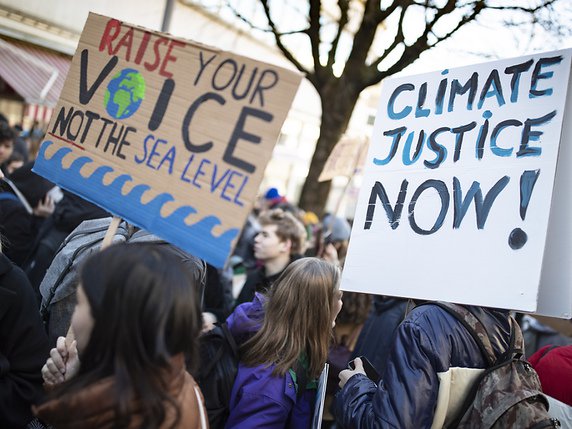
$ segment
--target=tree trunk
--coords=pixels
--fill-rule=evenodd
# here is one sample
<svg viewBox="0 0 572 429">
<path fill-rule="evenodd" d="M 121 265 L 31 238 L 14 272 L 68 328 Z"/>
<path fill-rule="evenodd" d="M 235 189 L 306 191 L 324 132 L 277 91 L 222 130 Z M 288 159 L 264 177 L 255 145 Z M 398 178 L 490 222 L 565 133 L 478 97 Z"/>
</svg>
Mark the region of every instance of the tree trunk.
<svg viewBox="0 0 572 429">
<path fill-rule="evenodd" d="M 354 85 L 350 85 L 339 80 L 328 91 L 323 91 L 321 95 L 322 109 L 322 118 L 320 128 L 320 133 L 311 162 L 308 175 L 303 186 L 299 202 L 299 206 L 305 210 L 315 212 L 318 216 L 322 215 L 328 198 L 332 181 L 318 182 L 318 179 L 330 153 L 345 131 L 347 127 L 359 96 L 359 92 Z"/>
</svg>

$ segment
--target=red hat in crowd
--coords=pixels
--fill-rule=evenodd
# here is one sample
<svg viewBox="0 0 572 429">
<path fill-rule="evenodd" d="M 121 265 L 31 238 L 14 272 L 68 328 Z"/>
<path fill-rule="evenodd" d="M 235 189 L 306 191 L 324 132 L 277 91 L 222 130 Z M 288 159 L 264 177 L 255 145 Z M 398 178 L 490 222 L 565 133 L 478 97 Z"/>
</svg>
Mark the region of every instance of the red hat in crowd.
<svg viewBox="0 0 572 429">
<path fill-rule="evenodd" d="M 562 402 L 572 406 L 572 345 L 554 347 L 549 345 L 540 349 L 530 357 L 529 361 L 538 374 L 542 387 L 544 393 Z"/>
</svg>

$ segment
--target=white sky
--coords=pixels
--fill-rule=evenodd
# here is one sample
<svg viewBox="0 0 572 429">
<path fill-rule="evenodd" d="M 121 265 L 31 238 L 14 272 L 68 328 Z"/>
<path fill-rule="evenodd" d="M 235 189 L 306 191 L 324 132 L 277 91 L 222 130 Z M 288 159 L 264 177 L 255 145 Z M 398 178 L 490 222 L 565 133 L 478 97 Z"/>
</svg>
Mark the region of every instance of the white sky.
<svg viewBox="0 0 572 429">
<path fill-rule="evenodd" d="M 417 61 L 398 74 L 408 75 L 427 72 L 439 69 L 457 67 L 486 61 L 519 56 L 535 52 L 556 50 L 572 47 L 572 0 L 560 0 L 558 9 L 561 23 L 567 27 L 567 35 L 559 38 L 538 26 L 522 25 L 515 27 L 507 27 L 502 21 L 500 13 L 495 11 L 488 11 L 482 14 L 476 22 L 472 23 L 461 29 L 450 39 L 423 53 Z M 533 37 L 530 36 L 532 27 Z M 512 19 L 518 19 L 517 15 Z"/>
</svg>

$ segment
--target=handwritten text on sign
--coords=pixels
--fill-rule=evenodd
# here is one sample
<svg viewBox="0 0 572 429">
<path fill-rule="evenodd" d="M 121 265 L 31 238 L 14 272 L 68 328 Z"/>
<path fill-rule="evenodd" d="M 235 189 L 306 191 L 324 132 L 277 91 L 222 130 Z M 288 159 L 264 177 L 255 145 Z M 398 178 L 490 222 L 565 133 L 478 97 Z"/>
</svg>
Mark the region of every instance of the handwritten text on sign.
<svg viewBox="0 0 572 429">
<path fill-rule="evenodd" d="M 123 23 L 117 20 L 91 14 L 85 28 L 60 101 L 48 130 L 49 142 L 43 145 L 36 170 L 67 188 L 218 266 L 222 265 L 247 215 L 278 134 L 300 80 L 297 74 L 263 63 Z M 84 164 L 92 162 L 101 166 L 91 175 L 83 168 Z M 69 169 L 60 162 L 69 155 L 74 161 Z"/>
<path fill-rule="evenodd" d="M 350 252 L 367 253 L 365 248 L 374 244 L 407 250 L 408 257 L 418 257 L 417 267 L 426 277 L 429 273 L 450 290 L 454 287 L 455 278 L 472 276 L 484 283 L 487 279 L 472 275 L 478 266 L 488 266 L 499 279 L 520 278 L 513 273 L 527 260 L 533 261 L 528 284 L 537 289 L 551 198 L 570 63 L 569 51 L 558 52 L 384 81 L 378 116 L 366 166 L 365 178 L 358 205 Z M 485 304 L 487 300 L 459 290 L 416 293 L 414 284 L 403 286 L 403 281 L 422 282 L 423 276 L 405 274 L 403 264 L 396 264 L 393 279 L 401 284 L 401 290 L 386 294 L 453 300 L 460 302 Z M 517 294 L 533 299 L 534 292 L 525 293 L 518 290 Z"/>
</svg>

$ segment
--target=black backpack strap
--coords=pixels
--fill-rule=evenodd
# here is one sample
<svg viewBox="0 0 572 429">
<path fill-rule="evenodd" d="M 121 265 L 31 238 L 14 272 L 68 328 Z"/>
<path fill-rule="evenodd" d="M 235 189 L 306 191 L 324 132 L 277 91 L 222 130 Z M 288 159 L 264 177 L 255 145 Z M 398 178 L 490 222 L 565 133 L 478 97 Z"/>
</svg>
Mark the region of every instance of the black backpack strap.
<svg viewBox="0 0 572 429">
<path fill-rule="evenodd" d="M 230 347 L 235 358 L 239 359 L 239 348 L 225 320 L 220 326 L 222 330 L 224 336 L 227 342 Z"/>
<path fill-rule="evenodd" d="M 215 324 L 215 329 L 220 328 L 220 331 L 224 340 L 230 349 L 234 357 L 238 360 L 239 356 L 239 350 L 235 340 L 230 331 L 226 322 L 220 324 Z M 225 352 L 227 348 L 223 343 L 217 350 L 215 355 L 212 358 L 211 362 L 206 365 L 201 372 L 206 377 L 213 370 L 220 360 Z"/>
<path fill-rule="evenodd" d="M 433 304 L 438 306 L 453 316 L 463 325 L 473 338 L 481 351 L 482 354 L 489 366 L 493 366 L 497 360 L 493 348 L 486 330 L 484 326 L 477 317 L 464 307 L 462 306 L 446 302 L 433 302 Z"/>
</svg>

